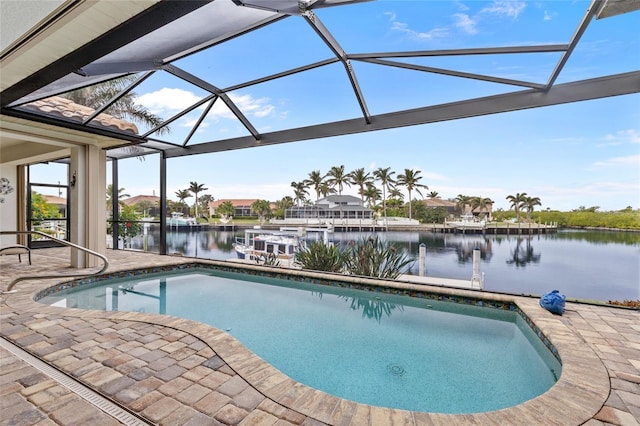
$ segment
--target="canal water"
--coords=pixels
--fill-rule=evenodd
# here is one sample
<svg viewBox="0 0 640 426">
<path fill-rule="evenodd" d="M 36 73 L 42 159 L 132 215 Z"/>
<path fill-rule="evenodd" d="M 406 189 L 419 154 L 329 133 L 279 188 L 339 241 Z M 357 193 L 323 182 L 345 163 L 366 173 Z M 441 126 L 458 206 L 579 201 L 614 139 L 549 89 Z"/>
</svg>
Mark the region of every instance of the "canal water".
<svg viewBox="0 0 640 426">
<path fill-rule="evenodd" d="M 480 271 L 484 276 L 484 289 L 514 294 L 540 295 L 556 289 L 570 298 L 603 301 L 640 300 L 640 232 L 591 231 L 579 230 L 560 230 L 556 233 L 539 235 L 472 235 L 390 231 L 378 233 L 381 238 L 394 244 L 417 260 L 407 273 L 418 275 L 418 254 L 421 243 L 426 246 L 426 275 L 436 277 L 470 280 L 472 276 L 473 250 L 477 248 L 481 253 Z M 194 232 L 183 231 L 167 233 L 168 252 L 205 259 L 224 260 L 236 257 L 232 245 L 237 237 L 244 237 L 244 230 L 230 231 L 205 230 Z M 151 229 L 146 236 L 133 239 L 131 248 L 159 251 L 159 232 Z M 329 236 L 334 243 L 343 245 L 371 236 L 369 232 L 335 232 Z"/>
</svg>

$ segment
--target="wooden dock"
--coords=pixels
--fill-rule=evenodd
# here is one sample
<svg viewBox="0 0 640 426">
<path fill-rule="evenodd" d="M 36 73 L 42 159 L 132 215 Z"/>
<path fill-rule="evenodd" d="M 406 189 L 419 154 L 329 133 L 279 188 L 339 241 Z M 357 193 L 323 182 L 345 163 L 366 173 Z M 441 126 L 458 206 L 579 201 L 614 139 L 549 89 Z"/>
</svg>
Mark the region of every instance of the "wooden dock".
<svg viewBox="0 0 640 426">
<path fill-rule="evenodd" d="M 423 224 L 424 228 L 437 233 L 479 234 L 525 235 L 553 233 L 558 231 L 557 225 L 552 225 L 532 223 L 510 223 L 488 223 L 483 225 L 475 224 L 453 224 L 449 223 L 441 224 Z"/>
</svg>

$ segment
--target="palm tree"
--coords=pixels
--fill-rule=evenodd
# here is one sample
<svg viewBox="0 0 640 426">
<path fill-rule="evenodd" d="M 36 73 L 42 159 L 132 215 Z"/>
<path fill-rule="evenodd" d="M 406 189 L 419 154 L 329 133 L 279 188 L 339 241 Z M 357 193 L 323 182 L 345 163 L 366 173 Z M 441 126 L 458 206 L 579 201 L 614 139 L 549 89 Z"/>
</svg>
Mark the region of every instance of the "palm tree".
<svg viewBox="0 0 640 426">
<path fill-rule="evenodd" d="M 113 201 L 113 184 L 110 183 L 107 187 L 107 204 L 110 205 Z M 131 197 L 131 195 L 127 194 L 123 194 L 124 188 L 118 188 L 118 203 L 122 203 L 122 199 L 126 197 Z"/>
<path fill-rule="evenodd" d="M 184 200 L 191 197 L 191 192 L 187 189 L 183 189 L 175 192 L 175 194 L 179 201 L 182 209 L 187 205 L 184 201 Z M 184 214 L 184 209 L 183 212 Z"/>
<path fill-rule="evenodd" d="M 344 164 L 340 166 L 333 166 L 327 174 L 327 182 L 332 188 L 337 188 L 338 194 L 341 198 L 342 191 L 345 184 L 350 186 L 349 174 L 345 174 L 345 169 Z M 340 219 L 343 215 L 342 209 L 342 205 L 341 201 L 339 205 L 340 213 Z"/>
<path fill-rule="evenodd" d="M 517 193 L 514 195 L 508 195 L 506 198 L 510 203 L 516 214 L 517 220 L 520 223 L 520 209 L 522 208 L 527 197 L 527 193 Z"/>
<path fill-rule="evenodd" d="M 352 172 L 348 175 L 351 183 L 358 186 L 359 188 L 358 192 L 363 202 L 365 198 L 364 193 L 365 193 L 365 189 L 369 184 L 373 182 L 373 179 L 369 173 L 365 172 L 364 168 L 358 168 Z"/>
<path fill-rule="evenodd" d="M 481 199 L 480 197 L 480 212 L 485 211 L 490 213 L 489 210 L 488 206 L 490 206 L 495 203 L 494 202 L 491 198 L 486 197 L 482 197 Z M 491 221 L 491 214 L 489 214 L 489 218 Z"/>
<path fill-rule="evenodd" d="M 208 190 L 208 188 L 204 188 L 204 184 L 198 184 L 197 182 L 193 181 L 191 182 L 190 183 L 190 187 L 187 189 L 191 192 L 194 193 L 195 199 L 195 216 L 197 219 L 198 215 L 198 193 L 204 191 Z"/>
<path fill-rule="evenodd" d="M 535 206 L 542 206 L 541 201 L 539 197 L 526 197 L 522 203 L 522 207 L 526 209 L 527 215 L 527 220 L 529 223 L 531 219 L 531 215 L 534 210 Z"/>
<path fill-rule="evenodd" d="M 397 200 L 402 200 L 404 199 L 404 195 L 401 190 L 397 187 L 395 186 L 390 188 L 389 197 L 390 198 L 399 199 Z"/>
<path fill-rule="evenodd" d="M 285 196 L 280 200 L 275 202 L 276 205 L 275 214 L 277 217 L 281 217 L 284 219 L 286 216 L 286 210 L 294 206 L 294 202 L 292 198 L 289 196 Z"/>
<path fill-rule="evenodd" d="M 386 168 L 379 168 L 373 172 L 374 177 L 381 182 L 382 188 L 383 213 L 386 219 L 387 214 L 386 209 L 386 191 L 391 189 L 391 187 L 395 182 L 392 176 L 396 173 L 391 171 L 389 167 Z"/>
<path fill-rule="evenodd" d="M 460 194 L 455 198 L 456 206 L 456 207 L 460 209 L 461 215 L 464 215 L 466 208 L 466 206 L 470 204 L 472 197 L 466 195 Z"/>
<path fill-rule="evenodd" d="M 78 104 L 89 107 L 95 110 L 99 109 L 110 100 L 117 96 L 138 78 L 134 75 L 129 75 L 124 77 L 81 88 L 65 94 L 60 95 Z M 121 97 L 108 108 L 106 112 L 114 117 L 131 121 L 134 123 L 141 124 L 150 128 L 155 128 L 165 121 L 162 118 L 152 113 L 145 107 L 136 103 L 137 96 L 135 92 L 131 91 Z M 167 125 L 158 130 L 158 134 L 166 134 L 170 132 L 170 128 Z"/>
<path fill-rule="evenodd" d="M 306 197 L 308 194 L 306 181 L 297 182 L 293 181 L 290 186 L 294 189 L 294 200 L 300 208 L 301 203 L 304 203 L 307 199 Z"/>
<path fill-rule="evenodd" d="M 107 208 L 111 208 L 112 207 L 113 199 L 113 186 L 112 184 L 108 184 L 106 188 L 106 200 Z M 122 199 L 130 196 L 129 194 L 125 194 L 121 193 L 126 190 L 123 188 L 119 188 L 118 191 L 118 204 L 122 206 Z"/>
<path fill-rule="evenodd" d="M 265 200 L 255 200 L 251 205 L 251 210 L 258 215 L 261 225 L 267 217 L 268 218 L 271 214 L 271 205 L 269 201 Z"/>
<path fill-rule="evenodd" d="M 378 200 L 380 199 L 382 194 L 380 190 L 370 183 L 364 191 L 363 196 L 366 200 L 369 206 L 369 208 L 374 208 L 377 201 Z"/>
<path fill-rule="evenodd" d="M 325 181 L 322 181 L 318 188 L 320 194 L 324 197 L 326 197 L 331 194 L 335 194 L 336 190 L 335 189 L 331 187 L 329 183 Z"/>
<path fill-rule="evenodd" d="M 432 199 L 436 198 L 440 198 L 440 197 L 437 191 L 431 191 L 427 196 Z"/>
<path fill-rule="evenodd" d="M 315 201 L 318 201 L 320 197 L 322 184 L 323 184 L 324 176 L 321 175 L 319 170 L 316 170 L 309 173 L 309 178 L 304 181 L 305 185 L 314 189 L 317 197 Z"/>
<path fill-rule="evenodd" d="M 404 186 L 407 188 L 409 197 L 409 219 L 412 219 L 412 208 L 411 204 L 412 198 L 412 191 L 414 190 L 421 195 L 420 188 L 428 189 L 427 185 L 421 184 L 418 182 L 423 178 L 420 175 L 420 171 L 415 171 L 412 169 L 405 169 L 404 173 L 398 175 L 397 183 L 402 186 Z"/>
</svg>

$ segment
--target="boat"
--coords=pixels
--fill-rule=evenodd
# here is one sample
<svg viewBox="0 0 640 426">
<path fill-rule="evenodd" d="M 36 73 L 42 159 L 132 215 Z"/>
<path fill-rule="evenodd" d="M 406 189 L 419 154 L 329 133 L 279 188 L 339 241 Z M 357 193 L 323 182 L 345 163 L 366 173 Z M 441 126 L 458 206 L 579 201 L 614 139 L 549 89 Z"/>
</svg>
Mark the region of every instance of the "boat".
<svg viewBox="0 0 640 426">
<path fill-rule="evenodd" d="M 179 212 L 172 212 L 171 217 L 166 220 L 167 225 L 172 226 L 180 227 L 185 226 L 192 226 L 197 225 L 196 219 L 191 217 L 184 217 L 183 213 Z"/>
<path fill-rule="evenodd" d="M 304 245 L 304 241 L 301 237 L 301 233 L 286 231 L 276 231 L 264 230 L 259 228 L 246 229 L 244 239 L 238 237 L 233 245 L 238 258 L 243 259 L 257 260 L 272 255 L 279 259 L 293 260 L 296 254 Z"/>
<path fill-rule="evenodd" d="M 478 220 L 470 213 L 466 213 L 465 215 L 461 216 L 460 220 L 456 221 L 445 221 L 445 225 L 463 231 L 469 229 L 484 230 L 486 226 L 486 219 Z"/>
</svg>

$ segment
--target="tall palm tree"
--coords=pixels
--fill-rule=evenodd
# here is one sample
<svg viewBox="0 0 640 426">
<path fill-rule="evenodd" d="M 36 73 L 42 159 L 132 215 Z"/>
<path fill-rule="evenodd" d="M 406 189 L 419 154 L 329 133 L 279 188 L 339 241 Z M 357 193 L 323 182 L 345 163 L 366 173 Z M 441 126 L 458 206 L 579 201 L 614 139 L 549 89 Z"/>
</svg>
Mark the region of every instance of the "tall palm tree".
<svg viewBox="0 0 640 426">
<path fill-rule="evenodd" d="M 351 185 L 348 174 L 345 174 L 345 165 L 339 166 L 333 166 L 326 175 L 327 179 L 327 183 L 333 188 L 337 188 L 338 194 L 341 197 L 344 185 L 350 186 Z M 339 205 L 340 213 L 340 218 L 342 218 L 343 214 L 341 201 Z"/>
<path fill-rule="evenodd" d="M 358 193 L 361 197 L 363 203 L 365 198 L 364 192 L 365 194 L 365 189 L 369 184 L 373 182 L 373 179 L 369 173 L 365 172 L 365 168 L 359 168 L 348 174 L 351 183 L 359 187 Z"/>
<path fill-rule="evenodd" d="M 184 200 L 191 197 L 191 191 L 188 190 L 190 189 L 182 189 L 177 191 L 176 190 L 175 194 L 179 201 L 183 210 L 185 206 L 187 205 L 184 201 Z M 184 214 L 184 209 L 183 212 Z"/>
<path fill-rule="evenodd" d="M 294 190 L 294 200 L 300 208 L 302 202 L 303 204 L 307 199 L 308 192 L 307 189 L 307 185 L 305 181 L 298 182 L 291 182 L 291 186 Z"/>
<path fill-rule="evenodd" d="M 385 219 L 387 215 L 386 208 L 386 191 L 391 189 L 391 187 L 395 182 L 393 178 L 395 172 L 391 171 L 390 166 L 385 168 L 379 168 L 373 172 L 374 178 L 381 182 L 382 190 L 383 212 Z"/>
<path fill-rule="evenodd" d="M 321 191 L 321 187 L 323 183 L 324 177 L 318 169 L 309 173 L 309 176 L 304 182 L 308 187 L 313 188 L 316 193 L 316 201 L 318 201 L 320 197 Z"/>
<path fill-rule="evenodd" d="M 381 198 L 382 194 L 381 189 L 376 188 L 373 184 L 369 183 L 364 191 L 363 195 L 366 200 L 368 204 L 369 208 L 373 209 L 377 201 Z"/>
<path fill-rule="evenodd" d="M 520 216 L 520 211 L 523 206 L 525 201 L 527 197 L 527 193 L 517 193 L 514 195 L 508 195 L 506 198 L 510 203 L 516 214 L 517 220 L 519 223 L 521 219 Z"/>
<path fill-rule="evenodd" d="M 398 175 L 397 184 L 406 187 L 408 192 L 409 198 L 409 219 L 412 219 L 412 208 L 411 204 L 412 198 L 412 191 L 415 190 L 418 194 L 422 195 L 420 188 L 428 189 L 428 185 L 420 184 L 419 181 L 423 178 L 420 175 L 421 171 L 415 171 L 412 169 L 405 169 L 404 173 Z"/>
<path fill-rule="evenodd" d="M 118 95 L 129 86 L 138 78 L 134 75 L 129 75 L 124 77 L 81 88 L 65 94 L 59 95 L 79 104 L 92 108 L 96 110 Z M 121 97 L 106 110 L 106 113 L 117 118 L 128 120 L 134 123 L 141 124 L 150 128 L 154 128 L 164 122 L 162 118 L 152 113 L 145 107 L 136 103 L 137 96 L 135 92 L 131 91 Z M 166 134 L 170 132 L 170 128 L 167 125 L 158 130 L 158 134 Z"/>
<path fill-rule="evenodd" d="M 198 193 L 204 191 L 208 190 L 208 188 L 204 188 L 204 184 L 198 184 L 197 182 L 193 181 L 191 182 L 190 183 L 190 187 L 187 189 L 191 192 L 194 193 L 195 199 L 195 216 L 197 219 L 198 215 Z"/>
<path fill-rule="evenodd" d="M 542 205 L 541 201 L 539 197 L 526 197 L 522 203 L 522 207 L 526 209 L 527 215 L 527 221 L 529 222 L 531 219 L 531 215 L 534 210 L 535 206 L 540 206 Z"/>
</svg>

